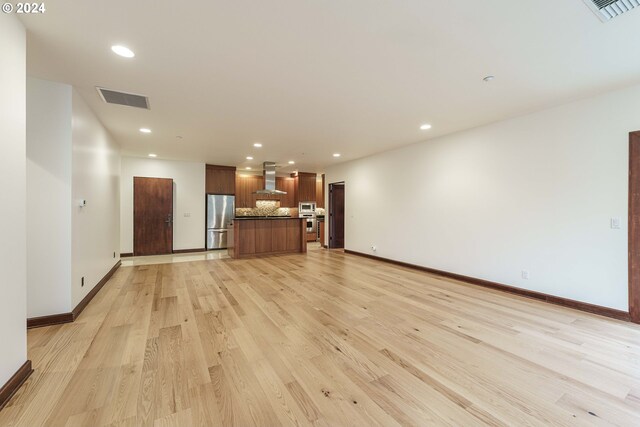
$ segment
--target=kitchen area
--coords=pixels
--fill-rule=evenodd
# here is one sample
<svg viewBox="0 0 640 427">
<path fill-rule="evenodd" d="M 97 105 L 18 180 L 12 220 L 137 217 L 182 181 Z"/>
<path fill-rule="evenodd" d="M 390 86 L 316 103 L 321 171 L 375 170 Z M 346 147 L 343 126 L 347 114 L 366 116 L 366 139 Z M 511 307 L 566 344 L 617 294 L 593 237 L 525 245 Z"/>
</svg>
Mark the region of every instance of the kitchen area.
<svg viewBox="0 0 640 427">
<path fill-rule="evenodd" d="M 232 258 L 241 258 L 274 254 L 306 252 L 308 243 L 324 245 L 325 210 L 324 203 L 324 175 L 318 175 L 314 173 L 298 172 L 280 176 L 276 175 L 277 165 L 273 162 L 264 162 L 262 174 L 239 173 L 233 166 L 206 165 L 206 250 L 226 249 Z"/>
</svg>

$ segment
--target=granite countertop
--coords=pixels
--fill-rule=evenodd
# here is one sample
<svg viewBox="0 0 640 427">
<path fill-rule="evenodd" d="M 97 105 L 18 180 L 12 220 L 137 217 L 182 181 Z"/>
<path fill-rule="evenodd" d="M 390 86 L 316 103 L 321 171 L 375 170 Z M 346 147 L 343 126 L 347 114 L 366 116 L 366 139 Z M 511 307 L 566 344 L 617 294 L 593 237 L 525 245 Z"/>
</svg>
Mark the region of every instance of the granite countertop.
<svg viewBox="0 0 640 427">
<path fill-rule="evenodd" d="M 282 216 L 237 216 L 233 219 L 238 220 L 256 220 L 261 219 L 259 220 L 270 219 L 274 220 L 277 219 L 298 219 L 296 220 L 302 219 L 298 217 Z"/>
</svg>

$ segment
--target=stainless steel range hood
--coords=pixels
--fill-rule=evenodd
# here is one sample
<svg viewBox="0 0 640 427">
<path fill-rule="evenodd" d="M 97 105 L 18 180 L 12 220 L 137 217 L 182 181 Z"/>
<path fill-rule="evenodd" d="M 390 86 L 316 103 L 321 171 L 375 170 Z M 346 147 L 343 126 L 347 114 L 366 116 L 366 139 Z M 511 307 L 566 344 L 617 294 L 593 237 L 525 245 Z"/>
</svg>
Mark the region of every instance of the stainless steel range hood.
<svg viewBox="0 0 640 427">
<path fill-rule="evenodd" d="M 276 166 L 275 162 L 269 162 L 265 161 L 263 164 L 264 188 L 263 190 L 258 190 L 253 194 L 272 195 L 283 195 L 288 193 L 280 190 L 276 190 Z"/>
</svg>

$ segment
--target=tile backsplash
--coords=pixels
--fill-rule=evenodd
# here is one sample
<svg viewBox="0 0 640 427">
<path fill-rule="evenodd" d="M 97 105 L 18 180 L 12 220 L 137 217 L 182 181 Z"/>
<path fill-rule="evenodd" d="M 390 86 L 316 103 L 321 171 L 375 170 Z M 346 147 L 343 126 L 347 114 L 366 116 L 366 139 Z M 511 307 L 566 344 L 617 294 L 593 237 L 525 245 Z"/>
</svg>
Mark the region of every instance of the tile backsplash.
<svg viewBox="0 0 640 427">
<path fill-rule="evenodd" d="M 275 201 L 267 200 L 257 200 L 255 208 L 236 208 L 236 216 L 290 216 L 291 214 L 290 208 L 283 208 L 279 207 L 279 202 Z"/>
<path fill-rule="evenodd" d="M 290 216 L 292 215 L 297 216 L 297 208 L 280 207 L 278 201 L 266 200 L 258 200 L 256 203 L 256 207 L 252 208 L 236 208 L 236 216 L 240 217 L 245 216 Z M 325 209 L 321 208 L 317 208 L 315 212 L 319 216 L 325 216 Z"/>
</svg>

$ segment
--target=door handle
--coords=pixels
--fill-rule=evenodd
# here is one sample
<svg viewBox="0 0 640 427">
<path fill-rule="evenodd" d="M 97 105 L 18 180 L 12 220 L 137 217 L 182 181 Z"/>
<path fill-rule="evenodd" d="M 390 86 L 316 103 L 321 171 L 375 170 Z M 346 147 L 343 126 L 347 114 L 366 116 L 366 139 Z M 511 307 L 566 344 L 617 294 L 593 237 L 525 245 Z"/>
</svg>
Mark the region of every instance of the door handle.
<svg viewBox="0 0 640 427">
<path fill-rule="evenodd" d="M 166 219 L 165 222 L 166 223 L 169 225 L 172 223 L 172 215 L 170 214 L 168 214 Z"/>
</svg>

